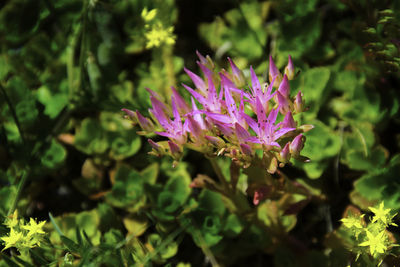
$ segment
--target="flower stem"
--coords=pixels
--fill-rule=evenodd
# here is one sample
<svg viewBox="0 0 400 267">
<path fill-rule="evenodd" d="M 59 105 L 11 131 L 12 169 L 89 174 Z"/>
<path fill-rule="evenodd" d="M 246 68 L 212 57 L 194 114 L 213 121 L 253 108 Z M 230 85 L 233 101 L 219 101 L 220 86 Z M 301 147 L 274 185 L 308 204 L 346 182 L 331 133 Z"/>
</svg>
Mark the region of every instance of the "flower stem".
<svg viewBox="0 0 400 267">
<path fill-rule="evenodd" d="M 226 189 L 227 193 L 229 192 L 230 188 L 226 178 L 225 177 L 222 172 L 221 169 L 216 160 L 216 158 L 207 157 L 211 164 L 213 169 L 217 176 L 225 191 Z"/>
<path fill-rule="evenodd" d="M 176 81 L 174 69 L 173 56 L 173 46 L 171 45 L 166 45 L 162 47 L 162 60 L 165 67 L 167 79 L 167 85 L 169 86 L 164 87 L 164 92 L 167 99 L 170 99 L 172 93 L 170 87 L 171 86 L 176 86 Z"/>
<path fill-rule="evenodd" d="M 21 180 L 19 182 L 16 195 L 15 196 L 9 209 L 7 214 L 8 216 L 12 214 L 15 210 L 16 209 L 17 203 L 21 194 L 23 188 L 26 182 L 28 176 L 26 171 L 23 171 L 23 172 L 21 176 Z"/>
</svg>

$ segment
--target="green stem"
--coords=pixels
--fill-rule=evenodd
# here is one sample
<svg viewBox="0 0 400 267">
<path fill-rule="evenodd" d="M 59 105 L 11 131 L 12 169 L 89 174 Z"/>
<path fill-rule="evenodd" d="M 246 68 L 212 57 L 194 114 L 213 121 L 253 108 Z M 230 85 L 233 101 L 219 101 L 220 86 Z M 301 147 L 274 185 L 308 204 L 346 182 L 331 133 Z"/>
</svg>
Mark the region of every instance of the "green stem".
<svg viewBox="0 0 400 267">
<path fill-rule="evenodd" d="M 220 167 L 217 162 L 216 159 L 217 158 L 208 157 L 207 158 L 210 162 L 215 173 L 216 174 L 218 179 L 223 187 L 224 191 L 229 194 L 230 190 L 230 187 L 227 181 L 227 180 L 223 174 Z"/>
<path fill-rule="evenodd" d="M 172 93 L 170 87 L 172 86 L 176 86 L 176 80 L 175 76 L 172 50 L 173 46 L 169 45 L 166 45 L 162 47 L 162 59 L 165 67 L 167 80 L 167 86 L 164 86 L 165 93 L 166 99 L 170 99 Z"/>
<path fill-rule="evenodd" d="M 26 182 L 28 176 L 26 171 L 23 171 L 21 178 L 18 185 L 17 192 L 16 196 L 14 198 L 10 208 L 7 215 L 11 215 L 15 210 L 17 205 L 17 203 L 21 194 L 23 188 Z"/>
<path fill-rule="evenodd" d="M 3 86 L 0 83 L 0 91 L 1 89 L 3 96 L 4 94 L 4 99 L 6 100 L 7 104 L 8 105 L 12 116 L 14 120 L 18 130 L 20 136 L 24 144 L 26 144 L 26 141 L 23 134 L 22 129 L 17 116 L 16 113 L 16 112 L 9 97 L 8 96 Z"/>
</svg>

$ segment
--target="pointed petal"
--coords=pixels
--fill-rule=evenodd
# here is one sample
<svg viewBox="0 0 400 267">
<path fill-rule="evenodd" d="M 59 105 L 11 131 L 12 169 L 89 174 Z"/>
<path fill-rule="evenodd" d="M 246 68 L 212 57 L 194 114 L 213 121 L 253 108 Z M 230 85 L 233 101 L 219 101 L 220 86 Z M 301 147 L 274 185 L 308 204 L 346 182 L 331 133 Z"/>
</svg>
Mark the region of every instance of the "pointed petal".
<svg viewBox="0 0 400 267">
<path fill-rule="evenodd" d="M 252 83 L 253 95 L 255 97 L 257 97 L 260 92 L 261 94 L 261 86 L 257 76 L 254 71 L 251 65 L 250 67 L 251 79 Z"/>
<path fill-rule="evenodd" d="M 219 73 L 219 75 L 221 79 L 221 85 L 224 89 L 224 87 L 228 87 L 230 90 L 230 88 L 234 88 L 236 87 L 234 83 L 225 75 L 221 73 Z"/>
<path fill-rule="evenodd" d="M 197 75 L 189 70 L 185 68 L 184 69 L 184 70 L 192 80 L 196 88 L 198 89 L 205 94 L 206 94 L 206 91 L 207 87 L 204 81 Z"/>
<path fill-rule="evenodd" d="M 232 123 L 232 119 L 228 116 L 223 114 L 209 112 L 205 111 L 207 112 L 204 112 L 209 118 L 222 123 Z"/>
<path fill-rule="evenodd" d="M 188 114 L 187 117 L 189 123 L 188 124 L 189 129 L 191 134 L 195 137 L 196 137 L 196 139 L 200 138 L 202 134 L 202 130 L 199 124 L 194 119 L 192 115 Z"/>
<path fill-rule="evenodd" d="M 242 143 L 250 137 L 250 133 L 245 129 L 238 123 L 235 123 L 235 132 L 238 139 L 239 143 Z"/>
<path fill-rule="evenodd" d="M 280 129 L 274 133 L 274 140 L 280 139 L 279 138 L 287 133 L 296 129 L 297 128 L 284 128 Z"/>
<path fill-rule="evenodd" d="M 226 107 L 230 116 L 235 121 L 238 114 L 236 113 L 238 112 L 237 109 L 236 104 L 231 94 L 230 90 L 226 87 L 225 88 L 225 101 Z"/>
<path fill-rule="evenodd" d="M 260 130 L 256 121 L 251 118 L 250 116 L 243 112 L 241 112 L 240 115 L 244 118 L 246 122 L 253 130 L 257 135 L 260 135 Z"/>
<path fill-rule="evenodd" d="M 203 96 L 188 86 L 184 84 L 182 84 L 185 88 L 185 89 L 189 91 L 195 99 L 207 109 L 209 105 L 208 106 L 207 101 L 204 96 Z"/>
<path fill-rule="evenodd" d="M 253 142 L 251 143 L 256 143 L 260 144 L 261 142 L 256 136 L 252 136 L 248 138 L 244 141 Z"/>
<path fill-rule="evenodd" d="M 174 87 L 171 87 L 173 94 L 174 98 L 175 98 L 178 109 L 179 110 L 181 115 L 186 113 L 190 112 L 190 109 L 183 97 L 182 97 Z"/>
</svg>

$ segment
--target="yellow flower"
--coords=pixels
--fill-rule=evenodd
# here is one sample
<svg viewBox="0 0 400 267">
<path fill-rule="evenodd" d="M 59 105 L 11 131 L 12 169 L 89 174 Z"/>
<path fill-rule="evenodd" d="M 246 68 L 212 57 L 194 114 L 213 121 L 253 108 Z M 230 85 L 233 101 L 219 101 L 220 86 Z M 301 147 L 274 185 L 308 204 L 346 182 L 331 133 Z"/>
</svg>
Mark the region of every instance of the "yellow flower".
<svg viewBox="0 0 400 267">
<path fill-rule="evenodd" d="M 374 235 L 369 231 L 367 230 L 366 232 L 368 240 L 358 245 L 363 246 L 369 246 L 371 256 L 372 255 L 373 256 L 377 253 L 385 253 L 387 249 L 385 231 L 381 231 L 379 234 L 375 235 Z"/>
<path fill-rule="evenodd" d="M 371 222 L 380 221 L 386 225 L 392 224 L 393 225 L 398 226 L 392 223 L 391 224 L 391 219 L 395 216 L 391 216 L 390 213 L 391 209 L 384 209 L 384 202 L 381 202 L 378 208 L 369 207 L 370 210 L 375 214 Z"/>
<path fill-rule="evenodd" d="M 18 225 L 18 212 L 16 209 L 13 214 L 7 217 L 4 223 L 7 227 L 11 229 L 12 228 L 13 228 Z"/>
<path fill-rule="evenodd" d="M 2 249 L 4 250 L 7 249 L 11 247 L 15 247 L 22 239 L 23 235 L 22 232 L 15 231 L 13 228 L 11 228 L 9 236 L 5 236 L 0 238 L 1 239 L 4 241 L 5 245 L 6 246 Z"/>
<path fill-rule="evenodd" d="M 343 222 L 344 226 L 348 228 L 352 228 L 354 227 L 360 229 L 364 228 L 363 227 L 361 223 L 361 218 L 365 215 L 362 215 L 362 216 L 358 218 L 356 217 L 349 217 L 341 219 L 340 221 Z"/>
<path fill-rule="evenodd" d="M 43 221 L 38 223 L 32 218 L 30 218 L 30 223 L 23 226 L 22 227 L 23 229 L 28 230 L 28 232 L 27 236 L 31 236 L 35 234 L 45 234 L 45 233 L 42 228 L 46 222 L 47 221 Z"/>
<path fill-rule="evenodd" d="M 158 47 L 162 44 L 164 43 L 165 44 L 170 45 L 175 43 L 175 37 L 173 34 L 173 28 L 172 26 L 165 29 L 161 23 L 158 23 L 152 27 L 149 31 L 145 33 L 145 36 L 147 40 L 146 48 Z"/>
<path fill-rule="evenodd" d="M 148 12 L 147 7 L 145 7 L 142 11 L 141 15 L 144 21 L 147 22 L 148 22 L 154 19 L 157 13 L 157 9 L 153 9 L 149 11 Z"/>
</svg>

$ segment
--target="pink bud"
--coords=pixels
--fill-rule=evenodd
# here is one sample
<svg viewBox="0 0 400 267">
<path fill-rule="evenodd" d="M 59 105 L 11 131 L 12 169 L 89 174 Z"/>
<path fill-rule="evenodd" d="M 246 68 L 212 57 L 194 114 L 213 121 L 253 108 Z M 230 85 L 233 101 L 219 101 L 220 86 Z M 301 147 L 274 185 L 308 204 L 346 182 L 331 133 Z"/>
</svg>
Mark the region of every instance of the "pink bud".
<svg viewBox="0 0 400 267">
<path fill-rule="evenodd" d="M 123 108 L 124 109 L 120 109 L 127 114 L 123 117 L 132 121 L 133 125 L 136 125 L 138 123 L 138 119 L 136 115 L 136 113 L 131 110 Z"/>
<path fill-rule="evenodd" d="M 299 156 L 300 155 L 300 151 L 303 149 L 304 145 L 304 141 L 303 134 L 300 134 L 296 136 L 291 143 L 289 149 L 290 149 L 290 153 L 295 157 Z"/>
<path fill-rule="evenodd" d="M 148 139 L 149 144 L 151 145 L 153 149 L 159 157 L 160 156 L 164 154 L 164 150 L 162 146 L 161 146 L 157 143 L 150 139 Z"/>
<path fill-rule="evenodd" d="M 248 156 L 252 156 L 252 148 L 247 144 L 240 144 L 240 149 L 242 153 Z"/>
<path fill-rule="evenodd" d="M 135 113 L 131 110 L 123 108 L 124 109 L 120 109 L 125 112 L 127 116 L 131 117 L 135 117 Z"/>
<path fill-rule="evenodd" d="M 294 108 L 296 113 L 302 113 L 300 112 L 304 111 L 304 103 L 302 99 L 303 94 L 299 91 L 296 96 L 294 100 Z"/>
<path fill-rule="evenodd" d="M 294 78 L 295 72 L 294 66 L 292 60 L 291 56 L 289 54 L 288 58 L 288 62 L 287 66 L 286 66 L 284 71 L 290 81 L 291 80 Z"/>
<path fill-rule="evenodd" d="M 228 60 L 230 64 L 234 80 L 234 81 L 237 86 L 237 87 L 241 87 L 245 85 L 245 78 L 242 71 L 238 68 L 232 60 L 228 57 Z"/>
<path fill-rule="evenodd" d="M 222 138 L 211 136 L 205 136 L 205 139 L 209 141 L 213 146 L 218 147 L 216 148 L 222 147 L 226 144 L 225 143 Z"/>
<path fill-rule="evenodd" d="M 181 155 L 182 152 L 180 147 L 178 145 L 171 141 L 168 141 L 168 143 L 170 150 L 171 153 L 173 158 L 175 159 L 179 159 Z"/>
<path fill-rule="evenodd" d="M 290 89 L 287 75 L 285 74 L 281 83 L 280 83 L 278 91 L 286 98 L 289 98 L 290 93 Z"/>
<path fill-rule="evenodd" d="M 269 61 L 269 82 L 272 83 L 274 78 L 275 78 L 274 86 L 278 86 L 280 83 L 282 79 L 282 76 L 275 64 L 273 60 L 271 55 L 270 54 Z"/>
<path fill-rule="evenodd" d="M 281 151 L 279 155 L 279 160 L 282 162 L 287 163 L 290 159 L 290 152 L 289 145 L 290 147 L 290 142 L 288 142 Z"/>
<path fill-rule="evenodd" d="M 143 130 L 149 132 L 153 132 L 154 130 L 154 125 L 150 120 L 145 117 L 138 111 L 136 111 L 136 115 L 140 126 Z"/>
<path fill-rule="evenodd" d="M 289 112 L 291 111 L 287 112 L 283 121 L 282 126 L 284 128 L 296 128 L 296 122 L 295 122 L 291 112 Z"/>
<path fill-rule="evenodd" d="M 280 112 L 283 114 L 285 114 L 290 110 L 289 107 L 289 103 L 286 97 L 285 97 L 278 91 L 276 94 L 277 101 L 280 108 Z"/>
</svg>

